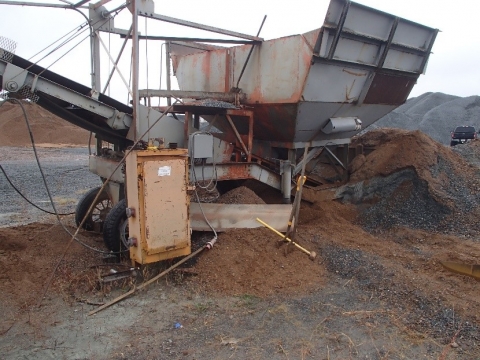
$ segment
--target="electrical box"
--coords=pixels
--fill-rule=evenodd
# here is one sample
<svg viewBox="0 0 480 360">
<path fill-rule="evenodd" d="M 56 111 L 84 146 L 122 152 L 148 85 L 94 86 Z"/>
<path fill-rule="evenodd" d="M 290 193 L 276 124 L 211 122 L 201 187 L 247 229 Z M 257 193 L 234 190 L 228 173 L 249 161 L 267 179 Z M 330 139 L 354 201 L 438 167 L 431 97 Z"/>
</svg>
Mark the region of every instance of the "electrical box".
<svg viewBox="0 0 480 360">
<path fill-rule="evenodd" d="M 204 158 L 213 158 L 213 136 L 209 134 L 191 134 L 190 137 L 190 143 L 192 147 L 193 151 L 192 157 L 197 159 Z"/>
<path fill-rule="evenodd" d="M 144 264 L 191 254 L 190 226 L 189 217 L 188 172 L 188 149 L 159 149 L 144 151 L 133 151 L 127 156 L 126 165 L 127 212 L 131 214 L 129 218 L 129 241 L 134 245 L 130 247 L 130 258 L 140 264 Z"/>
</svg>

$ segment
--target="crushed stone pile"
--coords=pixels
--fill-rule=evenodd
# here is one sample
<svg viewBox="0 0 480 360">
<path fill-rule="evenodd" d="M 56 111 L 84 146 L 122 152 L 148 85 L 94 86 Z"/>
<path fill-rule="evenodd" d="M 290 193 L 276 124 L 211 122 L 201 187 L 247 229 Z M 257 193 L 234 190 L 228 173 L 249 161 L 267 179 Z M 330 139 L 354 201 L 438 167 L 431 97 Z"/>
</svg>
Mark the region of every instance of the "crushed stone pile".
<svg viewBox="0 0 480 360">
<path fill-rule="evenodd" d="M 362 210 L 359 218 L 370 229 L 387 228 L 398 225 L 410 226 L 415 228 L 473 232 L 479 228 L 474 218 L 478 215 L 478 205 L 480 198 L 480 183 L 478 179 L 478 168 L 467 162 L 458 152 L 467 150 L 454 150 L 435 141 L 420 131 L 411 131 L 396 129 L 378 129 L 369 132 L 353 140 L 352 145 L 375 146 L 375 150 L 367 155 L 360 155 L 352 161 L 350 184 L 341 189 L 343 200 L 358 204 Z M 461 146 L 478 152 L 478 140 Z M 468 223 L 470 226 L 458 229 L 462 223 Z"/>
<path fill-rule="evenodd" d="M 231 190 L 222 195 L 218 198 L 217 203 L 226 204 L 265 204 L 265 201 L 261 198 L 252 190 L 244 186 L 239 187 Z"/>
<path fill-rule="evenodd" d="M 78 145 L 87 146 L 90 133 L 85 130 L 73 125 L 66 121 L 52 114 L 34 103 L 24 102 L 23 104 L 25 108 L 33 135 L 36 144 L 55 144 Z M 6 102 L 1 105 L 0 110 L 0 146 L 31 146 L 31 143 L 27 127 L 21 107 L 17 104 Z"/>
<path fill-rule="evenodd" d="M 427 92 L 415 98 L 408 99 L 407 102 L 394 110 L 370 126 L 367 130 L 368 131 L 378 128 L 399 128 L 409 130 L 420 130 L 442 144 L 449 144 L 451 131 L 457 126 L 466 125 L 474 126 L 477 130 L 480 129 L 480 96 L 461 97 L 435 92 Z"/>
</svg>

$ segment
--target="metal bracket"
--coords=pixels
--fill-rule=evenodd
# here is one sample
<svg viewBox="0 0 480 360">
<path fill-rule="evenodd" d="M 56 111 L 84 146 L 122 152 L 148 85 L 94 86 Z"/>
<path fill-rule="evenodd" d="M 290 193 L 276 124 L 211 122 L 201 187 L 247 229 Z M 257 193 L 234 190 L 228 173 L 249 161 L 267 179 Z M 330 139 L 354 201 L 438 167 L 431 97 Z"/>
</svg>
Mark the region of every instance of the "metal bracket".
<svg viewBox="0 0 480 360">
<path fill-rule="evenodd" d="M 20 90 L 24 86 L 26 78 L 28 74 L 26 70 L 9 63 L 6 63 L 5 71 L 2 75 L 3 82 L 2 84 L 2 88 L 7 91 L 14 93 Z"/>
<path fill-rule="evenodd" d="M 117 130 L 121 129 L 125 129 L 129 128 L 129 124 L 126 123 L 132 121 L 125 121 L 127 120 L 131 120 L 131 118 L 126 116 L 126 114 L 117 110 L 115 110 L 115 111 L 112 117 L 111 117 L 107 120 L 107 124 L 112 128 Z"/>
</svg>

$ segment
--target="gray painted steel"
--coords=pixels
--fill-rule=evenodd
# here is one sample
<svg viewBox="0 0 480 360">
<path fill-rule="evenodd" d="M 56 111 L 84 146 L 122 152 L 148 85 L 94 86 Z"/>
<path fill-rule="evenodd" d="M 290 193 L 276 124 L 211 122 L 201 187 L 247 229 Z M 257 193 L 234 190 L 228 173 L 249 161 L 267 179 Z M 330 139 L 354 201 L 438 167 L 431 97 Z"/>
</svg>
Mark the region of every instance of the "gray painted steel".
<svg viewBox="0 0 480 360">
<path fill-rule="evenodd" d="M 246 98 L 244 104 L 253 107 L 255 114 L 255 139 L 276 143 L 289 148 L 303 147 L 302 143 L 310 141 L 317 143 L 330 140 L 334 143 L 345 143 L 360 130 L 325 135 L 321 130 L 332 117 L 355 117 L 361 119 L 364 128 L 368 126 L 404 102 L 407 98 L 417 79 L 424 71 L 438 30 L 345 0 L 332 0 L 322 28 L 303 34 L 266 41 L 255 47 L 239 85 Z M 182 53 L 178 45 L 173 49 L 178 82 L 181 90 L 190 91 L 228 92 L 237 81 L 242 67 L 252 46 L 246 45 L 226 49 L 198 50 Z M 215 125 L 224 132 L 228 127 L 224 118 Z"/>
</svg>

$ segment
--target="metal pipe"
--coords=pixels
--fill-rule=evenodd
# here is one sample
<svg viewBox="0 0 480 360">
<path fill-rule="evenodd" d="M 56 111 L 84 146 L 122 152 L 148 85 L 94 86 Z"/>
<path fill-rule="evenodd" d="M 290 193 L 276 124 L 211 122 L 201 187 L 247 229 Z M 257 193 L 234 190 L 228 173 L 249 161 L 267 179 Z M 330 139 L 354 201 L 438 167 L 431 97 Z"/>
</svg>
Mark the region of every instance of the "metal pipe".
<svg viewBox="0 0 480 360">
<path fill-rule="evenodd" d="M 0 5 L 6 5 L 27 6 L 48 7 L 52 8 L 71 9 L 77 9 L 72 7 L 73 5 L 66 6 L 64 5 L 56 4 L 40 3 L 28 2 L 8 1 L 0 1 Z M 87 9 L 88 7 L 83 6 L 79 7 L 82 8 Z"/>
<path fill-rule="evenodd" d="M 248 63 L 254 48 L 255 44 L 254 43 L 251 48 L 248 55 L 246 60 L 244 64 L 239 77 L 237 81 L 236 87 L 238 90 L 239 83 L 242 77 L 246 67 Z M 263 19 L 260 27 L 257 33 L 257 37 L 258 37 L 262 29 L 267 16 L 266 14 Z"/>
<path fill-rule="evenodd" d="M 133 138 L 136 142 L 137 133 L 139 129 L 139 99 L 138 95 L 139 75 L 139 42 L 138 38 L 139 34 L 138 27 L 138 0 L 132 0 L 132 24 L 133 30 L 132 37 L 133 35 L 132 48 L 132 98 L 134 127 Z"/>
<path fill-rule="evenodd" d="M 230 116 L 231 115 L 226 115 L 226 117 L 234 132 L 238 141 L 239 141 L 241 146 L 245 153 L 245 154 L 249 155 L 250 153 L 250 152 L 246 147 L 246 146 L 243 141 Z"/>
<path fill-rule="evenodd" d="M 258 41 L 262 42 L 263 40 L 262 38 L 240 33 L 218 28 L 210 26 L 192 22 L 157 14 L 143 13 L 140 10 L 138 13 L 139 16 L 148 17 L 158 20 L 175 24 L 208 31 L 221 34 L 254 41 Z"/>
<path fill-rule="evenodd" d="M 102 13 L 102 15 L 106 17 L 106 16 L 123 9 L 129 5 L 128 1 L 127 3 L 121 5 L 116 8 L 113 9 Z"/>
<path fill-rule="evenodd" d="M 246 101 L 246 95 L 244 94 L 227 93 L 221 92 L 192 91 L 172 90 L 141 89 L 139 91 L 139 97 L 172 97 L 183 98 L 206 99 L 214 99 L 222 101 L 233 102 L 235 101 L 237 94 L 240 101 Z M 171 86 L 169 81 L 167 81 L 167 88 Z"/>
<path fill-rule="evenodd" d="M 117 58 L 114 64 L 114 67 L 111 72 L 104 88 L 102 92 L 102 93 L 106 93 L 105 92 L 108 87 L 114 73 L 117 68 L 118 63 L 121 57 L 129 38 L 130 37 L 126 37 L 124 42 L 123 43 Z M 130 35 L 132 31 L 132 26 L 131 26 L 128 33 Z M 127 87 L 128 89 L 128 84 Z"/>
<path fill-rule="evenodd" d="M 98 31 L 96 33 L 97 37 L 99 40 L 106 53 L 107 53 L 110 60 L 114 66 L 114 69 L 117 69 L 118 73 L 128 90 L 129 90 L 130 94 L 132 97 L 133 99 L 133 93 L 128 88 L 128 84 L 120 71 L 117 66 L 117 64 L 113 59 L 106 46 L 100 37 Z M 138 89 L 137 90 L 138 92 Z"/>
<path fill-rule="evenodd" d="M 165 51 L 166 59 L 165 57 L 166 64 L 165 62 L 166 68 L 166 83 L 167 91 L 171 91 L 171 80 L 170 76 L 171 74 L 170 57 L 170 44 L 169 42 L 165 42 Z M 171 104 L 171 97 L 167 97 L 167 105 L 170 106 Z M 161 88 L 161 83 L 160 86 Z"/>
<path fill-rule="evenodd" d="M 83 5 L 91 0 L 82 0 L 72 6 L 76 7 L 74 8 L 76 8 Z"/>
<path fill-rule="evenodd" d="M 287 237 L 286 237 L 281 233 L 269 225 L 258 218 L 256 218 L 257 221 L 264 226 L 275 233 L 281 237 L 285 240 L 296 246 L 299 249 L 309 255 L 310 259 L 315 259 L 316 255 L 317 254 L 313 251 L 311 252 L 301 246 Z"/>
<path fill-rule="evenodd" d="M 191 42 L 214 43 L 239 44 L 260 44 L 262 41 L 241 40 L 223 39 L 201 38 L 182 37 L 160 36 L 142 35 L 138 37 L 141 40 L 151 40 L 174 41 Z M 119 36 L 123 38 L 128 35 L 122 34 Z"/>
<path fill-rule="evenodd" d="M 281 162 L 282 170 L 282 174 L 281 172 L 282 177 L 281 179 L 282 183 L 282 187 L 283 203 L 290 204 L 291 202 L 291 187 L 292 179 L 291 162 L 287 160 L 288 161 L 283 161 Z"/>
</svg>

